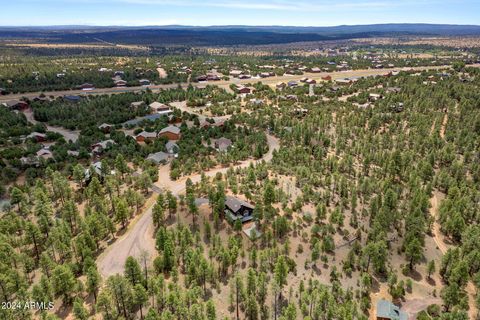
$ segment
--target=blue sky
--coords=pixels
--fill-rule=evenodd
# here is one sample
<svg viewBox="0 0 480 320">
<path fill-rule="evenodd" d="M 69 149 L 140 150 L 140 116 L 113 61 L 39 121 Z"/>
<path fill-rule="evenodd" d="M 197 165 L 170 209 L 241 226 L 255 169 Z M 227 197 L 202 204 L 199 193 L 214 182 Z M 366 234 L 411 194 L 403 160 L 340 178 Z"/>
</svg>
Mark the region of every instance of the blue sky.
<svg viewBox="0 0 480 320">
<path fill-rule="evenodd" d="M 319 0 L 315 1 L 297 0 L 187 0 L 0 0 L 0 25 L 6 26 L 11 25 L 70 25 L 75 24 L 98 25 L 167 25 L 172 24 L 195 25 L 276 25 L 315 26 L 327 26 L 347 24 L 398 23 L 439 23 L 462 24 L 480 24 L 480 0 L 335 0 Z"/>
</svg>

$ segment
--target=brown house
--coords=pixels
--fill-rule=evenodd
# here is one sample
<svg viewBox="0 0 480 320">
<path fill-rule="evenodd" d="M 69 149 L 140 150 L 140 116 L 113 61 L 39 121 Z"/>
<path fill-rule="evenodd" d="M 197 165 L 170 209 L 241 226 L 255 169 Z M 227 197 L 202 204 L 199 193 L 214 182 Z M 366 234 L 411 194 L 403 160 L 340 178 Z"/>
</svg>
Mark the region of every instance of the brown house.
<svg viewBox="0 0 480 320">
<path fill-rule="evenodd" d="M 156 132 L 148 132 L 144 131 L 140 133 L 135 137 L 137 142 L 149 142 L 154 140 L 157 139 L 157 135 L 158 136 Z"/>
<path fill-rule="evenodd" d="M 10 109 L 23 110 L 28 108 L 29 106 L 27 102 L 19 100 L 13 100 L 3 103 L 3 104 Z"/>
<path fill-rule="evenodd" d="M 180 130 L 181 129 L 175 126 L 169 126 L 165 128 L 164 128 L 159 132 L 158 136 L 161 137 L 167 137 L 168 140 L 179 140 L 181 136 Z"/>
</svg>

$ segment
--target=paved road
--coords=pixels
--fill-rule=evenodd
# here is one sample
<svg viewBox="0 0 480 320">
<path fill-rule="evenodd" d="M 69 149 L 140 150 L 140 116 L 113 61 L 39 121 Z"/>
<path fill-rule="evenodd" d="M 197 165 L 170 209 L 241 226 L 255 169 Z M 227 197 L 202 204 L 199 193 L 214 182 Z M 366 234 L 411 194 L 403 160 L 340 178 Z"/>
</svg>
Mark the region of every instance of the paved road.
<svg viewBox="0 0 480 320">
<path fill-rule="evenodd" d="M 350 77 L 362 77 L 382 75 L 393 70 L 414 70 L 418 71 L 429 70 L 438 70 L 452 67 L 446 64 L 445 66 L 430 66 L 406 68 L 365 69 L 335 72 L 311 73 L 306 73 L 302 75 L 285 75 L 266 78 L 238 79 L 232 78 L 227 81 L 223 80 L 219 81 L 196 83 L 192 82 L 190 84 L 196 87 L 203 87 L 210 83 L 219 87 L 228 88 L 230 84 L 241 84 L 254 83 L 259 81 L 265 84 L 273 85 L 279 82 L 298 81 L 302 78 L 307 77 L 317 80 L 328 75 L 335 79 Z M 47 96 L 80 95 L 86 96 L 90 95 L 109 94 L 116 94 L 128 92 L 138 92 L 146 89 L 146 86 L 136 86 L 138 87 L 112 88 L 99 88 L 87 91 L 81 90 L 70 90 L 43 92 L 36 92 L 12 94 L 0 96 L 0 102 L 3 102 L 24 97 L 32 99 L 42 93 Z M 177 88 L 180 84 L 166 84 L 162 85 L 154 85 L 148 86 L 149 89 L 156 92 L 162 89 Z M 181 83 L 180 86 L 184 88 L 190 83 Z M 480 64 L 468 65 L 474 67 L 480 67 Z"/>
<path fill-rule="evenodd" d="M 136 222 L 129 226 L 127 232 L 120 238 L 105 250 L 103 254 L 98 257 L 97 261 L 97 265 L 102 276 L 105 277 L 119 273 L 123 273 L 124 268 L 124 264 L 128 256 L 132 256 L 139 259 L 143 252 L 147 252 L 150 260 L 156 253 L 154 237 L 154 230 L 152 216 L 152 208 L 154 203 L 152 203 L 146 211 L 140 216 Z M 183 192 L 185 188 L 185 182 L 189 177 L 193 183 L 199 182 L 201 178 L 201 174 L 196 174 L 173 181 L 169 179 L 170 170 L 169 166 L 162 166 L 159 171 L 159 180 L 155 185 L 156 188 L 173 191 L 171 192 L 177 196 Z M 273 151 L 279 149 L 279 141 L 275 136 L 267 135 L 269 150 L 261 160 L 249 160 L 242 162 L 234 167 L 246 168 L 252 163 L 258 163 L 262 161 L 270 161 L 273 156 Z M 229 167 L 225 168 L 219 168 L 205 172 L 205 175 L 210 177 L 215 175 L 219 172 L 226 173 Z M 203 203 L 202 199 L 198 200 Z"/>
</svg>

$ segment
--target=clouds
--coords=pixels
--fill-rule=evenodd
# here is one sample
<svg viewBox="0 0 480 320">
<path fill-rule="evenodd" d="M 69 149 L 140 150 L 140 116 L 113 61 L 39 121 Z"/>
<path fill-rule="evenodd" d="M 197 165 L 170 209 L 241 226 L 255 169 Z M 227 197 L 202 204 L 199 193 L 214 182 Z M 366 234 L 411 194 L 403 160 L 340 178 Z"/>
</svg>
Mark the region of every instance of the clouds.
<svg viewBox="0 0 480 320">
<path fill-rule="evenodd" d="M 174 24 L 197 25 L 280 25 L 311 26 L 327 26 L 347 24 L 404 23 L 441 23 L 478 24 L 478 12 L 480 12 L 480 1 L 475 0 L 330 0 L 185 0 L 16 0 L 2 3 L 2 18 L 0 25 L 32 25 L 75 24 L 110 25 L 161 25 Z"/>
</svg>

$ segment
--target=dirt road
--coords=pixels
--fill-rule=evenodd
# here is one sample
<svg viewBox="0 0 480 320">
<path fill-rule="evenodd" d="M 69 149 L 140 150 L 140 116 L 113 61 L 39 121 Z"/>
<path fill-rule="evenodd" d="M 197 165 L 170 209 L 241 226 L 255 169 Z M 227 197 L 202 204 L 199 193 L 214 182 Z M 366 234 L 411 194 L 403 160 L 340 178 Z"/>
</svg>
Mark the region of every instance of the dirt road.
<svg viewBox="0 0 480 320">
<path fill-rule="evenodd" d="M 180 83 L 181 87 L 185 88 L 189 85 L 196 87 L 203 87 L 209 84 L 216 85 L 223 88 L 228 88 L 230 84 L 243 84 L 259 82 L 269 85 L 274 85 L 278 82 L 298 81 L 304 77 L 308 77 L 319 81 L 321 77 L 330 76 L 335 79 L 350 77 L 365 77 L 382 75 L 394 70 L 404 70 L 400 68 L 385 68 L 383 69 L 364 69 L 344 71 L 334 72 L 312 73 L 305 73 L 302 75 L 284 75 L 265 78 L 237 79 L 233 78 L 226 80 L 198 83 L 197 82 L 187 83 Z M 79 90 L 68 90 L 44 92 L 35 92 L 12 94 L 0 96 L 0 102 L 3 102 L 24 97 L 32 99 L 42 93 L 48 96 L 81 95 L 115 94 L 129 92 L 138 92 L 146 89 L 146 86 L 136 86 L 138 87 L 108 88 L 97 88 L 89 91 Z M 423 71 L 424 70 L 438 70 L 452 67 L 448 65 L 443 66 L 429 66 L 405 68 L 405 70 Z M 147 87 L 154 92 L 164 89 L 177 88 L 179 84 L 152 85 Z M 468 65 L 474 67 L 480 67 L 480 64 Z"/>
<path fill-rule="evenodd" d="M 51 126 L 42 122 L 39 122 L 35 120 L 33 116 L 33 112 L 29 109 L 28 109 L 24 111 L 23 112 L 26 117 L 28 121 L 34 124 L 41 123 L 45 124 L 46 126 L 47 131 L 50 131 L 58 133 L 62 135 L 65 139 L 67 141 L 72 140 L 70 141 L 75 142 L 78 140 L 79 136 L 79 132 L 66 129 L 62 127 Z"/>
<path fill-rule="evenodd" d="M 97 265 L 102 276 L 105 277 L 123 272 L 125 261 L 129 255 L 138 258 L 141 256 L 142 252 L 147 252 L 150 259 L 156 255 L 152 214 L 153 202 L 144 213 L 134 222 L 129 227 L 125 234 L 109 247 L 97 258 Z M 195 183 L 200 181 L 202 175 L 198 174 L 190 175 L 174 181 L 170 180 L 170 170 L 169 166 L 162 166 L 159 171 L 159 179 L 156 186 L 165 190 L 169 190 L 175 195 L 181 194 L 185 188 L 185 181 L 189 178 Z M 274 150 L 279 150 L 279 141 L 275 136 L 267 135 L 269 150 L 261 160 L 248 160 L 234 166 L 236 168 L 244 168 L 253 163 L 258 163 L 262 161 L 268 162 L 272 159 Z M 226 173 L 229 167 L 222 167 L 205 172 L 205 175 L 210 177 L 215 175 L 219 172 Z"/>
</svg>

